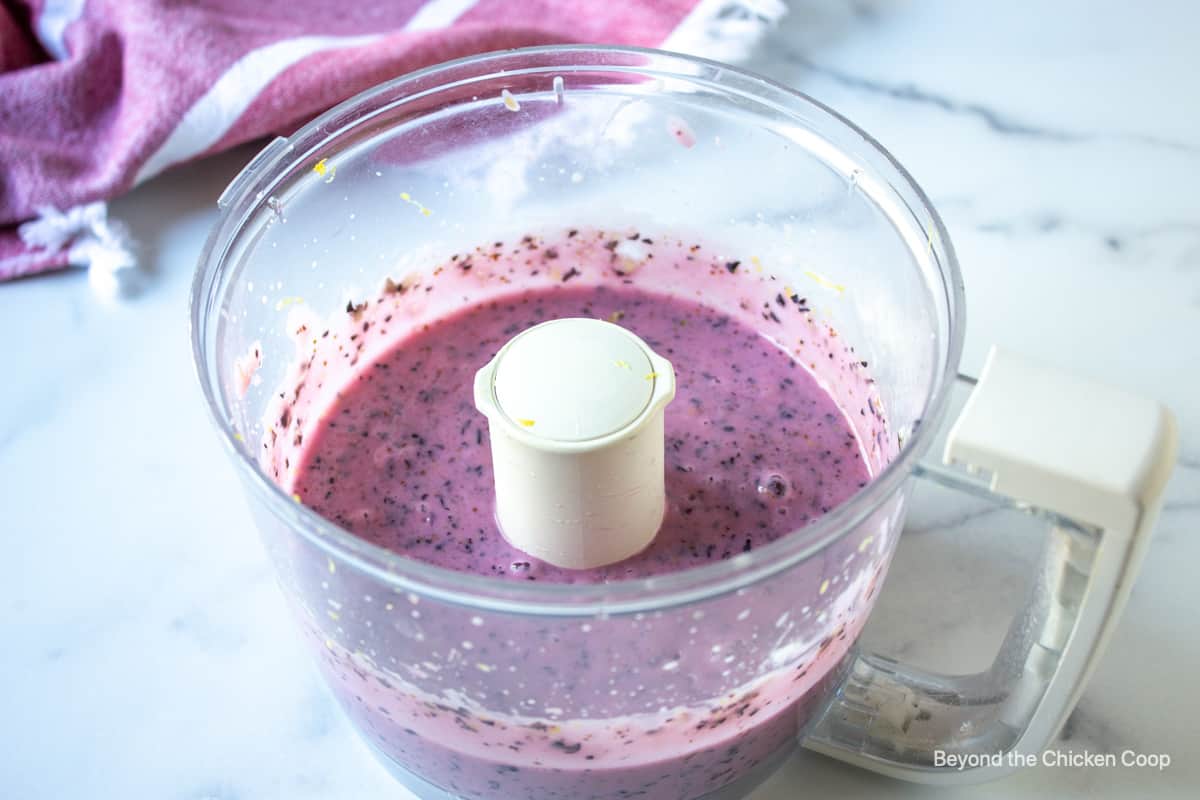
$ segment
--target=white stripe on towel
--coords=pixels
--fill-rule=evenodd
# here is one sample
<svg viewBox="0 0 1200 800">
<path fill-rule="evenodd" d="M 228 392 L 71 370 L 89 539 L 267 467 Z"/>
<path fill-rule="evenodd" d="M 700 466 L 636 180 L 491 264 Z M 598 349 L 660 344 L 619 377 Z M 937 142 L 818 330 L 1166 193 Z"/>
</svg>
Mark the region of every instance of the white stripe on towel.
<svg viewBox="0 0 1200 800">
<path fill-rule="evenodd" d="M 48 53 L 58 60 L 66 60 L 68 56 L 65 40 L 66 28 L 82 16 L 86 0 L 46 0 L 42 10 L 36 21 L 36 30 L 39 41 Z"/>
<path fill-rule="evenodd" d="M 353 36 L 304 36 L 277 42 L 249 52 L 232 65 L 184 115 L 167 138 L 139 169 L 134 181 L 137 185 L 171 166 L 200 154 L 218 142 L 258 96 L 280 73 L 309 55 L 326 50 L 355 47 L 372 43 L 388 33 Z M 428 30 L 449 25 L 479 0 L 432 0 L 420 8 L 403 28 L 407 31 Z"/>
<path fill-rule="evenodd" d="M 405 25 L 405 31 L 419 31 L 432 30 L 449 26 L 471 7 L 476 4 L 479 0 L 432 0 L 423 5 Z"/>
<path fill-rule="evenodd" d="M 163 143 L 143 164 L 136 175 L 134 183 L 139 184 L 170 166 L 198 155 L 217 143 L 266 87 L 283 71 L 309 55 L 327 50 L 360 46 L 380 39 L 382 34 L 354 36 L 305 36 L 280 41 L 249 52 L 236 61 L 186 112 Z"/>
</svg>

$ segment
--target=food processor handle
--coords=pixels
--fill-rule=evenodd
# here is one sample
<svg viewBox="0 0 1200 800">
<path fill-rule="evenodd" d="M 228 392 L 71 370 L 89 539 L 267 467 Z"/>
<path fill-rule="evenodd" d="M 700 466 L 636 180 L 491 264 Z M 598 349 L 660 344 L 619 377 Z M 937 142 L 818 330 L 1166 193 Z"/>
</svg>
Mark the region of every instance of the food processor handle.
<svg viewBox="0 0 1200 800">
<path fill-rule="evenodd" d="M 966 677 L 936 675 L 876 654 L 857 654 L 834 700 L 803 744 L 812 750 L 893 777 L 929 784 L 975 783 L 997 778 L 1039 758 L 1073 709 L 1115 626 L 1136 576 L 1176 458 L 1178 432 L 1172 412 L 1155 401 L 1076 377 L 994 348 L 973 391 L 950 433 L 942 460 L 965 466 L 966 472 L 938 467 L 922 469 L 925 476 L 952 488 L 999 498 L 1048 520 L 1050 533 L 1038 574 L 990 669 Z"/>
</svg>

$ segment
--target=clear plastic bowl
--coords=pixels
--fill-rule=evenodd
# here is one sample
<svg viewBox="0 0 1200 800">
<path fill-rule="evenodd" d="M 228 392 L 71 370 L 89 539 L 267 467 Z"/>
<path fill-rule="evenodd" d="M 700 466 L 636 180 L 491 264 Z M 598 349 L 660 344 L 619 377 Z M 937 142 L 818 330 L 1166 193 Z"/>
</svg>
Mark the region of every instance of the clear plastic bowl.
<svg viewBox="0 0 1200 800">
<path fill-rule="evenodd" d="M 204 394 L 240 474 L 280 581 L 334 694 L 384 763 L 422 797 L 735 797 L 744 793 L 789 754 L 833 696 L 888 566 L 903 519 L 907 477 L 935 427 L 959 358 L 963 329 L 961 279 L 941 223 L 911 178 L 869 137 L 825 107 L 787 88 L 722 65 L 660 52 L 596 47 L 546 47 L 472 57 L 401 77 L 349 100 L 261 153 L 221 196 L 221 215 L 202 256 L 192 296 L 194 350 Z M 435 568 L 371 545 L 311 512 L 278 486 L 261 454 L 271 400 L 294 358 L 289 319 L 299 305 L 318 318 L 332 318 L 391 278 L 421 272 L 451 253 L 485 242 L 573 226 L 696 235 L 762 267 L 757 279 L 803 286 L 816 314 L 869 361 L 888 429 L 877 443 L 876 475 L 851 500 L 789 536 L 729 560 L 664 576 L 591 585 L 508 582 Z M 247 353 L 257 346 L 263 363 L 243 396 Z"/>
</svg>

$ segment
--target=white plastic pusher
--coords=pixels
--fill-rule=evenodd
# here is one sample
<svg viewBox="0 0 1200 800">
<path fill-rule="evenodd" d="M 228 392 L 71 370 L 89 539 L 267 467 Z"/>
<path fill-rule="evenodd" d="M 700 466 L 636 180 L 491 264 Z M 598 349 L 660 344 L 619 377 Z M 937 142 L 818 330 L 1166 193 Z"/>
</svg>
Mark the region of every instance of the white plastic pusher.
<svg viewBox="0 0 1200 800">
<path fill-rule="evenodd" d="M 584 569 L 618 562 L 644 549 L 656 535 L 665 511 L 664 458 L 664 408 L 675 396 L 674 368 L 633 333 L 613 323 L 587 318 L 564 318 L 541 323 L 515 336 L 475 375 L 474 394 L 476 408 L 488 418 L 493 461 L 497 518 L 502 533 L 514 546 L 539 559 L 563 568 Z"/>
</svg>

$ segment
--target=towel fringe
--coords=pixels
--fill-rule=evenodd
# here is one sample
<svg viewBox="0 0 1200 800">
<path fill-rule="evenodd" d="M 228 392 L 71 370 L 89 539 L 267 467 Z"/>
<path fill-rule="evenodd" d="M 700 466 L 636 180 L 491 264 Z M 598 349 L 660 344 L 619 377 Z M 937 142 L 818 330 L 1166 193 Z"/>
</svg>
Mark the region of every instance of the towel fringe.
<svg viewBox="0 0 1200 800">
<path fill-rule="evenodd" d="M 128 273 L 138 267 L 132 239 L 127 228 L 120 222 L 109 219 L 107 205 L 101 200 L 61 211 L 53 206 L 42 206 L 37 208 L 38 217 L 19 226 L 18 233 L 24 243 L 31 248 L 43 249 L 55 253 L 65 250 L 70 265 L 88 268 L 89 281 L 99 293 L 111 296 L 121 288 L 123 273 Z"/>
</svg>

